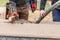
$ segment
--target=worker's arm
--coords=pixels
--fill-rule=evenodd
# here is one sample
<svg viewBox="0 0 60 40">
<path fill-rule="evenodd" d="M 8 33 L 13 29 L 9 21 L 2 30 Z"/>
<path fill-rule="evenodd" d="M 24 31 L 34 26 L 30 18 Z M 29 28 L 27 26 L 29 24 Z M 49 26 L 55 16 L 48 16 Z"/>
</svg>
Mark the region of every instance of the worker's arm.
<svg viewBox="0 0 60 40">
<path fill-rule="evenodd" d="M 15 2 L 15 0 L 8 0 L 11 1 Z"/>
<path fill-rule="evenodd" d="M 44 10 L 45 8 L 45 7 L 47 0 L 41 0 L 40 5 L 40 10 Z"/>
<path fill-rule="evenodd" d="M 44 11 L 47 0 L 41 0 L 40 3 L 40 12 L 41 16 L 45 16 L 45 9 Z"/>
</svg>

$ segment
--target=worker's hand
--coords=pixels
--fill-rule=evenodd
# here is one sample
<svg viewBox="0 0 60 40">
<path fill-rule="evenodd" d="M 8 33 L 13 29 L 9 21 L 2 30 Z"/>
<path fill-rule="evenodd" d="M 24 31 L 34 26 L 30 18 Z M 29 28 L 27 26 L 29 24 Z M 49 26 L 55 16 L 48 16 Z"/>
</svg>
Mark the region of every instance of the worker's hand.
<svg viewBox="0 0 60 40">
<path fill-rule="evenodd" d="M 11 16 L 19 16 L 17 12 L 12 12 Z"/>
<path fill-rule="evenodd" d="M 45 16 L 45 10 L 40 10 L 40 14 L 41 16 Z"/>
</svg>

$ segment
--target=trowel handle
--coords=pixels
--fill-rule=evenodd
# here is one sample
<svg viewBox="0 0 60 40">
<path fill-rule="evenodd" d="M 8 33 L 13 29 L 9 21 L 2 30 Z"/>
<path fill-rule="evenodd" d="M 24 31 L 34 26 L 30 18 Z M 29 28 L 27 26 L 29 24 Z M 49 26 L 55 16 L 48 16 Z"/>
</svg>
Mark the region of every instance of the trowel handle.
<svg viewBox="0 0 60 40">
<path fill-rule="evenodd" d="M 34 23 L 40 23 L 49 13 L 60 5 L 60 1 L 57 1 L 56 3 L 52 5 L 49 9 L 45 11 L 46 15 L 44 16 L 40 16 L 36 22 Z"/>
</svg>

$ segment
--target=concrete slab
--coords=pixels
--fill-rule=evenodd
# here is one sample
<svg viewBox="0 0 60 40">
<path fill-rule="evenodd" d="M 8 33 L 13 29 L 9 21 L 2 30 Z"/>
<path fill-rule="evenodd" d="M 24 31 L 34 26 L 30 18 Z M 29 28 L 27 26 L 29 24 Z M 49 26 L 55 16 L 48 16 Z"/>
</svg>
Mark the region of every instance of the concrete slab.
<svg viewBox="0 0 60 40">
<path fill-rule="evenodd" d="M 1 22 L 0 25 L 0 36 L 12 36 L 25 37 L 37 37 L 50 38 L 60 38 L 60 23 L 45 23 L 35 24 L 31 24 L 27 23 L 29 24 L 24 23 L 26 24 L 12 23 L 14 24 L 9 23 L 5 23 Z"/>
</svg>

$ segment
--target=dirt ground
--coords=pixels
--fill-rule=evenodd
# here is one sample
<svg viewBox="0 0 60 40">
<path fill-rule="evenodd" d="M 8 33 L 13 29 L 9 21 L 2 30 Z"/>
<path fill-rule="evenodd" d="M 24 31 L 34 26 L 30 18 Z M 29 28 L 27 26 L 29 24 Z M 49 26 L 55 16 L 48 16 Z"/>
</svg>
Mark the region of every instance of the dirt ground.
<svg viewBox="0 0 60 40">
<path fill-rule="evenodd" d="M 32 14 L 31 10 L 29 10 L 29 16 L 28 20 L 31 21 L 35 21 L 39 18 L 40 12 L 39 14 L 39 10 L 37 10 L 33 13 Z M 51 13 L 43 19 L 42 22 L 52 22 L 52 13 Z M 4 19 L 5 18 L 5 14 L 0 14 L 0 19 Z"/>
<path fill-rule="evenodd" d="M 39 10 L 36 10 L 33 14 L 30 9 L 29 14 L 29 20 L 31 21 L 35 21 L 39 18 L 40 12 L 39 14 Z M 51 13 L 47 15 L 42 21 L 43 22 L 52 22 L 52 13 Z"/>
<path fill-rule="evenodd" d="M 35 21 L 39 18 L 40 12 L 39 14 L 39 10 L 37 10 L 33 13 L 32 14 L 31 10 L 29 10 L 29 16 L 28 20 L 31 21 Z M 47 17 L 46 16 L 42 22 L 52 22 L 52 14 L 50 13 Z M 4 19 L 5 17 L 5 13 L 1 14 L 0 15 L 0 19 Z M 40 1 L 38 1 L 37 9 L 41 8 L 40 7 Z M 46 8 L 49 8 L 49 5 L 50 1 L 47 2 L 48 6 L 47 4 Z M 0 1 L 1 1 L 2 0 L 0 0 Z M 7 3 L 7 0 L 6 1 Z M 4 0 L 4 2 L 5 2 L 5 1 Z"/>
</svg>

